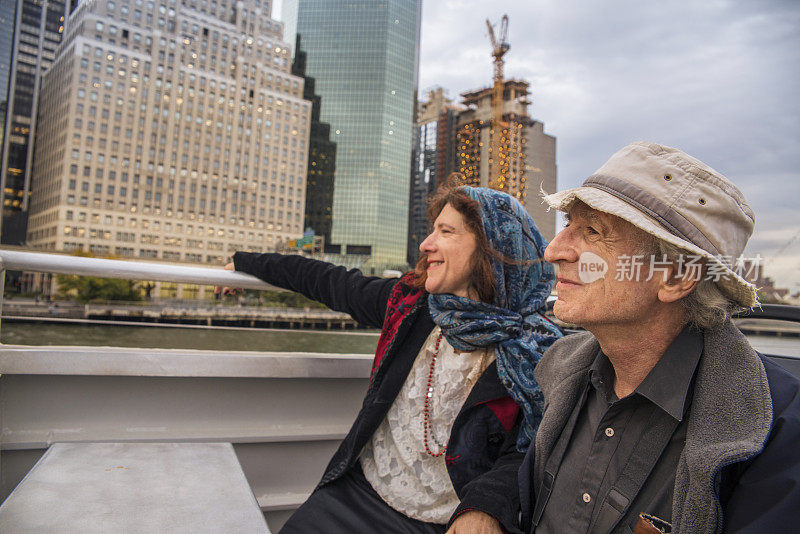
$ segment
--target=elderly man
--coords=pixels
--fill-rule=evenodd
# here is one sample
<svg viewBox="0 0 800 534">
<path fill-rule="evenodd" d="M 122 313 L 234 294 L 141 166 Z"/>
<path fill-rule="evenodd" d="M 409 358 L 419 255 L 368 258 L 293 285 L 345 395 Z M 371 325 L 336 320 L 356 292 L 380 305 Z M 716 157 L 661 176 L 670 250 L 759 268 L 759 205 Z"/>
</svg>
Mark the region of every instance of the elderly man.
<svg viewBox="0 0 800 534">
<path fill-rule="evenodd" d="M 620 150 L 580 187 L 544 197 L 551 206 L 567 213 L 568 224 L 547 247 L 545 258 L 559 266 L 555 315 L 588 331 L 558 340 L 545 354 L 534 373 L 545 394 L 545 411 L 534 444 L 527 452 L 518 474 L 522 531 L 540 533 L 605 532 L 797 532 L 800 518 L 800 382 L 779 366 L 759 356 L 729 319 L 731 311 L 757 305 L 756 290 L 734 270 L 754 227 L 754 217 L 741 192 L 719 172 L 676 149 L 639 141 Z M 509 467 L 521 455 L 512 453 L 506 463 L 468 488 L 450 532 L 482 532 L 517 531 L 512 488 L 518 483 Z"/>
</svg>

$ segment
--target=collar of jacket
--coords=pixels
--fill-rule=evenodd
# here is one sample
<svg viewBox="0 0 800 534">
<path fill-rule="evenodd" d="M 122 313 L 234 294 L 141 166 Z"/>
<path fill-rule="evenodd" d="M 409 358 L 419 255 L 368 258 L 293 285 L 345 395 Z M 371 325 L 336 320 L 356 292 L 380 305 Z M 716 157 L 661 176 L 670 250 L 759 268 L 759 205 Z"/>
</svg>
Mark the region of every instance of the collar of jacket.
<svg viewBox="0 0 800 534">
<path fill-rule="evenodd" d="M 470 392 L 461 410 L 463 411 L 479 404 L 483 404 L 499 398 L 508 397 L 509 395 L 508 391 L 502 383 L 498 375 L 496 359 L 486 368 L 479 378 Z"/>
<path fill-rule="evenodd" d="M 419 338 L 415 344 L 416 351 L 409 352 L 400 364 L 402 368 L 397 376 L 402 376 L 404 381 L 409 372 L 415 359 L 425 340 L 435 326 L 427 311 L 427 298 L 417 298 L 411 307 L 406 309 L 404 313 L 396 318 L 397 320 L 390 337 L 386 338 L 386 342 L 381 348 L 379 343 L 379 349 L 376 353 L 376 360 L 373 364 L 373 369 L 367 391 L 366 397 L 370 398 L 376 393 L 383 383 L 383 377 L 389 365 L 395 361 L 394 354 L 399 342 L 406 341 L 405 337 L 420 313 L 424 313 L 422 320 L 428 323 L 423 328 Z M 401 382 L 391 394 L 392 402 L 403 382 Z"/>
<path fill-rule="evenodd" d="M 371 381 L 385 356 L 393 347 L 402 327 L 409 324 L 407 318 L 415 313 L 426 300 L 424 292 L 413 287 L 412 283 L 416 275 L 413 270 L 398 280 L 392 289 L 386 307 L 386 312 L 382 329 L 377 345 L 371 373 Z"/>
<path fill-rule="evenodd" d="M 686 443 L 678 463 L 674 492 L 672 523 L 676 532 L 710 533 L 721 532 L 723 524 L 716 482 L 722 468 L 733 463 L 744 461 L 760 453 L 766 442 L 772 423 L 772 403 L 765 369 L 761 360 L 742 333 L 728 321 L 717 328 L 704 332 L 704 351 L 698 366 L 693 402 L 689 414 Z M 544 465 L 581 393 L 580 388 L 586 372 L 600 348 L 594 336 L 587 332 L 567 336 L 555 342 L 536 367 L 535 375 L 545 394 L 545 412 L 535 440 L 534 489 L 538 488 L 543 475 Z"/>
</svg>

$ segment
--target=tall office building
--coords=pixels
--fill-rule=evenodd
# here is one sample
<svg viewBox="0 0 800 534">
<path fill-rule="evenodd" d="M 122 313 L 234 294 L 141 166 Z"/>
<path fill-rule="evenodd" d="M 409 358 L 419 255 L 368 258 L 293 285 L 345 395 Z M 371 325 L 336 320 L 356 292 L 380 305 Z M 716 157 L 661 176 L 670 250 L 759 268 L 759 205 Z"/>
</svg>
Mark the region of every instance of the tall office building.
<svg viewBox="0 0 800 534">
<path fill-rule="evenodd" d="M 412 155 L 412 164 L 409 200 L 409 212 L 407 258 L 408 265 L 415 265 L 419 255 L 419 246 L 430 231 L 431 226 L 427 216 L 428 201 L 435 193 L 438 187 L 454 169 L 455 157 L 455 133 L 454 126 L 457 114 L 457 108 L 450 99 L 445 96 L 442 88 L 436 88 L 428 92 L 427 100 L 418 102 L 416 126 L 414 132 L 414 147 Z"/>
<path fill-rule="evenodd" d="M 549 241 L 555 237 L 556 231 L 556 215 L 555 210 L 549 210 L 543 205 L 540 192 L 554 193 L 557 189 L 556 138 L 544 132 L 544 123 L 532 119 L 525 127 L 526 150 L 525 173 L 528 190 L 525 201 L 525 205 L 543 236 Z"/>
<path fill-rule="evenodd" d="M 338 249 L 341 254 L 338 260 L 346 263 L 354 254 L 369 257 L 362 268 L 376 273 L 385 268 L 406 265 L 409 180 L 411 163 L 414 96 L 417 83 L 421 0 L 286 0 L 283 5 L 283 17 L 287 24 L 287 38 L 294 31 L 301 36 L 303 48 L 307 53 L 306 74 L 316 80 L 316 92 L 322 99 L 321 120 L 330 124 L 337 149 L 332 213 L 331 250 Z"/>
<path fill-rule="evenodd" d="M 43 82 L 28 243 L 36 247 L 58 250 L 82 249 L 101 254 L 221 264 L 236 250 L 271 250 L 279 243 L 302 236 L 310 104 L 302 98 L 303 79 L 290 74 L 289 47 L 282 39 L 282 25 L 269 17 L 269 2 L 250 0 L 96 0 L 81 4 L 68 21 L 66 34 L 55 61 Z"/>
<path fill-rule="evenodd" d="M 292 65 L 292 73 L 304 78 L 304 98 L 312 103 L 306 184 L 305 227 L 314 231 L 315 236 L 322 236 L 326 244 L 330 242 L 336 156 L 336 145 L 330 138 L 330 125 L 321 121 L 320 116 L 322 101 L 319 95 L 315 94 L 315 79 L 306 75 L 306 54 L 301 47 L 301 38 L 298 34 L 295 45 L 295 56 Z"/>
<path fill-rule="evenodd" d="M 56 48 L 61 41 L 66 17 L 76 4 L 76 0 L 48 0 L 44 2 L 33 0 L 0 0 L 0 23 L 3 27 L 0 43 L 0 96 L 0 112 L 3 116 L 0 152 L 0 183 L 3 193 L 2 244 L 22 244 L 25 239 L 34 149 L 34 142 L 37 125 L 37 110 L 42 84 L 42 78 L 54 60 Z"/>
<path fill-rule="evenodd" d="M 8 85 L 11 66 L 11 58 L 13 49 L 14 35 L 14 31 L 5 31 L 0 34 L 0 155 L 2 155 L 2 148 L 5 136 L 5 120 L 8 101 Z M 0 0 L 0 27 L 7 28 L 13 28 L 15 20 L 16 4 L 13 0 Z"/>
</svg>

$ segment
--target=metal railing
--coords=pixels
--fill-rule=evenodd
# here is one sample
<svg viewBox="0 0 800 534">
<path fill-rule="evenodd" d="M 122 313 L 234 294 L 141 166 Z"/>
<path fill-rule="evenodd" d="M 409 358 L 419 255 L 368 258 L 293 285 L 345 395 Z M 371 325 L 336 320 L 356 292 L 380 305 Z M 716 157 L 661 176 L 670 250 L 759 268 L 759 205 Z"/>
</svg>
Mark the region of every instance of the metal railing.
<svg viewBox="0 0 800 534">
<path fill-rule="evenodd" d="M 219 285 L 252 289 L 270 290 L 276 288 L 250 275 L 239 272 L 227 271 L 220 268 L 196 267 L 168 264 L 121 260 L 90 258 L 59 254 L 13 251 L 0 249 L 0 269 L 103 277 L 111 278 L 199 284 L 204 285 Z"/>
<path fill-rule="evenodd" d="M 223 286 L 261 290 L 282 290 L 251 275 L 240 272 L 228 271 L 221 268 L 199 267 L 138 261 L 91 258 L 54 253 L 42 253 L 0 249 L 0 315 L 2 317 L 5 271 L 9 270 L 102 277 L 109 278 L 195 284 L 213 286 Z M 737 318 L 773 319 L 800 322 L 800 307 L 794 306 L 764 304 L 761 308 L 746 311 L 736 315 Z M 547 308 L 551 311 L 556 298 L 551 295 L 547 300 Z"/>
<path fill-rule="evenodd" d="M 5 274 L 7 270 L 90 276 L 119 279 L 182 283 L 215 286 L 227 286 L 247 289 L 268 290 L 280 289 L 267 283 L 251 275 L 239 272 L 225 270 L 221 268 L 197 267 L 169 264 L 81 257 L 63 254 L 28 252 L 0 249 L 0 317 L 2 313 Z"/>
</svg>

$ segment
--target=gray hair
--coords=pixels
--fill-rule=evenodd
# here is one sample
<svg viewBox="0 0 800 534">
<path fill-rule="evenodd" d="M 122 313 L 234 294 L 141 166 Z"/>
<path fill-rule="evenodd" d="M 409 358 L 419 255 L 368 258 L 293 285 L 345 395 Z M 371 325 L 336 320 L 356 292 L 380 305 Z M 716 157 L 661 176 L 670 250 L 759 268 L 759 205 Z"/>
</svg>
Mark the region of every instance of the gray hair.
<svg viewBox="0 0 800 534">
<path fill-rule="evenodd" d="M 690 294 L 684 297 L 680 301 L 686 316 L 687 321 L 701 331 L 709 330 L 718 326 L 729 320 L 732 314 L 742 310 L 743 308 L 724 295 L 715 282 L 704 276 Z M 692 253 L 648 234 L 651 240 L 642 244 L 642 251 L 646 256 L 655 255 L 656 258 L 668 261 L 677 262 L 680 256 Z"/>
</svg>

